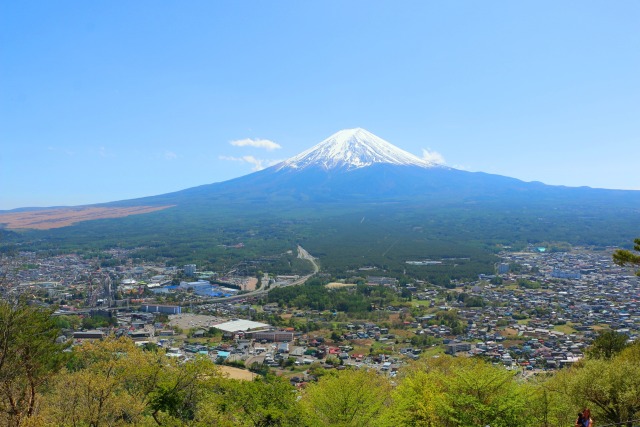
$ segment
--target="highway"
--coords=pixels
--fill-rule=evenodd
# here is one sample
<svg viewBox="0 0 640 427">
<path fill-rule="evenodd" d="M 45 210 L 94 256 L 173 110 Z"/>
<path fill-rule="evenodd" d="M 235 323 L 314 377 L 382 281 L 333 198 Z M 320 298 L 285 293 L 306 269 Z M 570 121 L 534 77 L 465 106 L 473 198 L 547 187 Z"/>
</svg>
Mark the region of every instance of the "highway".
<svg viewBox="0 0 640 427">
<path fill-rule="evenodd" d="M 312 256 L 303 248 L 299 245 L 297 246 L 298 254 L 298 258 L 305 259 L 311 262 L 314 268 L 314 272 L 313 274 L 308 276 L 309 277 L 319 272 L 319 266 L 316 261 L 316 259 Z"/>
</svg>

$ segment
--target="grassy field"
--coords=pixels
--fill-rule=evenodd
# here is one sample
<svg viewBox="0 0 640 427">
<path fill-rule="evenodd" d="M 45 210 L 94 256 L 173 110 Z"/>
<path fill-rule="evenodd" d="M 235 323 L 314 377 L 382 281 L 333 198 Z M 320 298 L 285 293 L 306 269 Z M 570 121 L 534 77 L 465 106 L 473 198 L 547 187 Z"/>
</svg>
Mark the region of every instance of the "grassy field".
<svg viewBox="0 0 640 427">
<path fill-rule="evenodd" d="M 568 335 L 577 332 L 574 328 L 573 328 L 571 323 L 568 323 L 564 325 L 555 325 L 553 330 L 564 333 Z"/>
<path fill-rule="evenodd" d="M 243 380 L 247 381 L 251 381 L 259 375 L 244 369 L 241 369 L 229 366 L 221 365 L 220 370 L 222 371 L 223 375 L 231 379 Z"/>
</svg>

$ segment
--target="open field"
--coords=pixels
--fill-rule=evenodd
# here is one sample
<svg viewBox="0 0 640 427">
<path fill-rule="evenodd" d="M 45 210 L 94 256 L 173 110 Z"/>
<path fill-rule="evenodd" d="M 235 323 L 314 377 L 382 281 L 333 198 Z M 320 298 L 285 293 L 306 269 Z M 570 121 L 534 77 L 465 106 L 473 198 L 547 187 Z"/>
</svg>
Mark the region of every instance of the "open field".
<svg viewBox="0 0 640 427">
<path fill-rule="evenodd" d="M 352 284 L 336 282 L 332 282 L 325 285 L 326 288 L 331 289 L 343 288 L 348 287 L 352 287 L 357 286 L 356 284 Z"/>
<path fill-rule="evenodd" d="M 572 334 L 577 332 L 577 330 L 573 328 L 571 323 L 568 323 L 564 325 L 558 325 L 554 326 L 554 330 L 561 332 L 568 335 Z"/>
<path fill-rule="evenodd" d="M 259 375 L 250 371 L 229 366 L 224 366 L 220 366 L 222 373 L 230 379 L 235 379 L 240 380 L 251 381 Z"/>
<path fill-rule="evenodd" d="M 185 313 L 184 314 L 172 315 L 169 316 L 171 326 L 176 326 L 185 331 L 193 328 L 198 329 L 207 329 L 217 324 L 225 322 L 227 319 L 214 316 Z"/>
<path fill-rule="evenodd" d="M 241 290 L 248 291 L 254 291 L 256 290 L 256 286 L 258 283 L 258 279 L 252 277 L 245 281 L 243 285 L 243 289 Z"/>
<path fill-rule="evenodd" d="M 41 210 L 8 213 L 0 214 L 0 224 L 4 224 L 5 228 L 10 229 L 32 229 L 45 230 L 69 226 L 79 222 L 100 219 L 117 218 L 148 213 L 168 208 L 173 206 L 136 206 L 134 207 L 72 207 L 45 209 Z"/>
</svg>

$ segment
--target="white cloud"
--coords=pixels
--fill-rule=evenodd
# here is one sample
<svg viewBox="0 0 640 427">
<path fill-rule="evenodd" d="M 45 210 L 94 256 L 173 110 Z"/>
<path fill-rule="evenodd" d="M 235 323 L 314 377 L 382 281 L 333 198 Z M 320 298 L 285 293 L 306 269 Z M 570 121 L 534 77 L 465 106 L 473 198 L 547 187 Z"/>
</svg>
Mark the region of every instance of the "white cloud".
<svg viewBox="0 0 640 427">
<path fill-rule="evenodd" d="M 178 157 L 176 153 L 171 151 L 165 151 L 163 157 L 167 160 L 173 160 L 177 158 Z"/>
<path fill-rule="evenodd" d="M 48 151 L 49 151 L 57 153 L 63 153 L 67 155 L 68 156 L 72 156 L 76 153 L 75 152 L 70 150 L 56 147 L 52 146 L 49 146 L 47 147 Z"/>
<path fill-rule="evenodd" d="M 444 165 L 446 162 L 443 156 L 439 153 L 435 151 L 431 151 L 430 149 L 423 149 L 423 154 L 422 159 L 426 161 L 431 164 Z"/>
<path fill-rule="evenodd" d="M 234 146 L 244 147 L 246 146 L 265 149 L 269 151 L 282 148 L 280 145 L 270 140 L 264 139 L 254 139 L 246 138 L 244 139 L 231 141 L 230 144 Z"/>
<path fill-rule="evenodd" d="M 105 158 L 112 158 L 116 156 L 111 152 L 111 151 L 107 149 L 103 146 L 102 146 L 98 149 L 98 153 L 100 157 Z"/>
<path fill-rule="evenodd" d="M 271 160 L 259 159 L 250 155 L 240 157 L 226 156 L 219 156 L 219 159 L 223 160 L 240 162 L 252 164 L 253 165 L 252 170 L 254 171 L 258 171 L 281 162 L 281 160 Z"/>
<path fill-rule="evenodd" d="M 220 160 L 233 161 L 237 161 L 242 162 L 245 161 L 241 158 L 229 156 L 220 155 L 219 158 Z"/>
</svg>

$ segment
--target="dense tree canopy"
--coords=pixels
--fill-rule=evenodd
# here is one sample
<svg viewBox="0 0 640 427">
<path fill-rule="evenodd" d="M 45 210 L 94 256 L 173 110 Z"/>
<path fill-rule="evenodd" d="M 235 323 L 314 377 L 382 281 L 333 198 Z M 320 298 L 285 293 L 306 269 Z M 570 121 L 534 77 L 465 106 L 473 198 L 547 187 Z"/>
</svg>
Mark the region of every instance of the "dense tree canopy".
<svg viewBox="0 0 640 427">
<path fill-rule="evenodd" d="M 323 370 L 322 376 L 312 368 L 309 372 L 320 378 L 301 389 L 294 388 L 285 377 L 266 374 L 251 382 L 226 379 L 208 357 L 199 357 L 183 363 L 166 356 L 163 351 L 145 351 L 126 338 L 82 343 L 67 354 L 64 344 L 56 344 L 58 332 L 48 310 L 20 303 L 0 302 L 0 425 L 15 426 L 193 426 L 390 426 L 461 427 L 465 426 L 520 427 L 563 427 L 571 425 L 579 408 L 590 407 L 597 424 L 614 423 L 631 426 L 632 420 L 640 418 L 640 344 L 627 345 L 617 334 L 603 333 L 588 352 L 590 356 L 569 368 L 527 379 L 519 373 L 472 357 L 426 356 L 401 368 L 397 377 L 391 378 L 381 372 L 355 368 Z"/>
<path fill-rule="evenodd" d="M 391 388 L 390 383 L 383 377 L 374 372 L 366 370 L 359 370 L 355 371 L 343 371 L 324 377 L 319 383 L 311 384 L 302 395 L 302 403 L 309 425 L 320 425 L 364 427 L 376 425 L 380 417 L 385 411 L 390 401 L 389 395 Z"/>
<path fill-rule="evenodd" d="M 629 337 L 625 334 L 610 330 L 600 331 L 598 336 L 594 341 L 590 348 L 586 352 L 589 357 L 598 358 L 610 359 L 628 346 L 627 342 Z"/>
<path fill-rule="evenodd" d="M 487 425 L 508 427 L 518 425 L 532 425 L 524 422 L 529 416 L 527 405 L 530 394 L 530 390 L 516 382 L 513 373 L 502 368 L 493 366 L 478 359 L 441 357 L 422 361 L 415 365 L 393 393 L 395 410 L 391 411 L 389 417 L 396 425 L 442 427 L 483 426 Z"/>
<path fill-rule="evenodd" d="M 0 300 L 0 424 L 10 426 L 18 426 L 27 418 L 32 416 L 36 411 L 40 393 L 50 378 L 64 362 L 62 351 L 65 345 L 56 342 L 60 332 L 51 316 L 52 310 L 26 304 L 23 300 L 12 301 Z"/>
<path fill-rule="evenodd" d="M 588 359 L 569 369 L 561 371 L 551 378 L 549 382 L 551 388 L 559 392 L 558 398 L 563 398 L 573 403 L 575 407 L 590 407 L 594 418 L 601 424 L 609 423 L 630 426 L 636 425 L 631 421 L 640 419 L 640 344 L 635 344 L 626 348 L 610 358 Z"/>
</svg>

